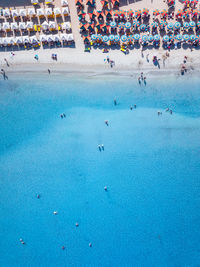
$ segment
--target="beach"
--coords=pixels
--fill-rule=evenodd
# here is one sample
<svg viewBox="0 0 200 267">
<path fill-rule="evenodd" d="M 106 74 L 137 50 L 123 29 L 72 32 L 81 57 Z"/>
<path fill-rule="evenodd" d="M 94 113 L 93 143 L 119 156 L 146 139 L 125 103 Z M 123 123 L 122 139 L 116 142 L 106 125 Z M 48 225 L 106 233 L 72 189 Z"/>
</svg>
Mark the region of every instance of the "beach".
<svg viewBox="0 0 200 267">
<path fill-rule="evenodd" d="M 156 70 L 160 71 L 171 70 L 179 72 L 183 63 L 184 57 L 187 56 L 188 58 L 187 64 L 189 69 L 199 70 L 199 66 L 200 58 L 198 49 L 190 48 L 186 45 L 185 47 L 180 49 L 164 50 L 162 46 L 158 48 L 138 48 L 130 49 L 128 54 L 126 55 L 118 49 L 110 49 L 108 53 L 102 53 L 102 50 L 98 49 L 92 49 L 89 53 L 84 51 L 84 45 L 80 33 L 77 11 L 75 5 L 74 1 L 69 0 L 70 19 L 75 42 L 75 47 L 65 48 L 59 48 L 43 49 L 43 47 L 34 51 L 33 49 L 29 50 L 13 51 L 15 55 L 14 57 L 11 56 L 9 48 L 7 52 L 0 52 L 0 65 L 8 71 L 19 70 L 26 70 L 27 66 L 28 66 L 29 71 L 32 67 L 33 71 L 45 69 L 51 69 L 58 71 L 72 68 L 74 70 L 82 71 L 86 69 L 109 71 L 110 67 L 109 64 L 105 64 L 106 57 L 108 57 L 114 61 L 116 65 L 112 68 L 112 72 L 123 70 L 133 70 L 134 72 L 138 70 L 156 71 Z M 159 9 L 167 8 L 167 4 L 165 2 L 145 0 L 131 3 L 122 0 L 120 8 L 123 10 L 149 8 L 150 15 L 159 3 Z M 159 68 L 153 64 L 153 57 L 156 56 L 159 60 Z M 182 7 L 181 3 L 178 0 L 175 7 L 175 12 Z M 20 7 L 21 2 L 13 1 L 11 6 Z M 59 60 L 52 60 L 52 54 L 57 54 Z M 60 0 L 54 1 L 54 5 L 60 7 Z M 7 68 L 6 67 L 5 57 L 9 62 L 11 67 Z M 100 9 L 101 5 L 100 1 L 97 1 L 97 9 Z M 34 59 L 35 55 L 38 55 L 39 60 Z M 165 56 L 168 51 L 169 57 Z M 44 3 L 41 3 L 41 7 L 43 7 Z M 2 2 L 3 7 L 6 5 Z"/>
</svg>

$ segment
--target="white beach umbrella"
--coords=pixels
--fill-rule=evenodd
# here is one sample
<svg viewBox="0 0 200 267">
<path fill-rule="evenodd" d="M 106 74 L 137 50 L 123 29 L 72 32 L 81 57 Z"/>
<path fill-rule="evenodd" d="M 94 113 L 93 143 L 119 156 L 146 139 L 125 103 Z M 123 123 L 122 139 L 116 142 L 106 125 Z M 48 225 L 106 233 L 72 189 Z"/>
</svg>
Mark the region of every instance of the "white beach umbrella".
<svg viewBox="0 0 200 267">
<path fill-rule="evenodd" d="M 7 38 L 8 44 L 15 44 L 15 40 L 14 37 L 9 37 Z"/>
<path fill-rule="evenodd" d="M 48 35 L 47 37 L 47 41 L 50 42 L 54 41 L 54 39 L 53 35 Z"/>
<path fill-rule="evenodd" d="M 42 26 L 43 29 L 46 30 L 49 28 L 49 25 L 47 21 L 44 21 L 41 26 Z"/>
<path fill-rule="evenodd" d="M 68 34 L 67 37 L 67 41 L 73 41 L 74 39 L 73 34 Z"/>
<path fill-rule="evenodd" d="M 8 9 L 4 9 L 3 12 L 3 16 L 6 17 L 10 16 L 10 10 Z"/>
<path fill-rule="evenodd" d="M 54 41 L 60 41 L 60 37 L 58 34 L 53 36 L 54 37 Z"/>
<path fill-rule="evenodd" d="M 6 38 L 2 38 L 2 43 L 5 47 L 6 46 L 8 45 L 8 41 L 9 41 L 7 37 Z"/>
<path fill-rule="evenodd" d="M 19 22 L 19 29 L 24 30 L 26 29 L 26 24 L 23 22 Z"/>
<path fill-rule="evenodd" d="M 13 30 L 17 30 L 19 28 L 17 23 L 16 22 L 12 22 L 14 23 L 11 23 L 11 29 Z"/>
<path fill-rule="evenodd" d="M 45 4 L 49 4 L 53 3 L 54 0 L 46 0 L 45 3 Z"/>
<path fill-rule="evenodd" d="M 62 10 L 62 14 L 67 15 L 69 14 L 69 8 L 67 7 L 63 7 Z"/>
<path fill-rule="evenodd" d="M 54 13 L 57 17 L 57 15 L 61 15 L 61 9 L 59 8 L 54 8 Z"/>
<path fill-rule="evenodd" d="M 52 12 L 52 8 L 46 8 L 45 11 L 45 15 L 49 16 L 52 15 L 53 11 Z"/>
<path fill-rule="evenodd" d="M 18 17 L 19 16 L 19 12 L 15 9 L 13 10 L 11 10 L 12 17 Z"/>
<path fill-rule="evenodd" d="M 40 35 L 40 37 L 39 37 L 41 42 L 43 42 L 47 41 L 47 36 L 45 35 Z"/>
<path fill-rule="evenodd" d="M 26 24 L 26 28 L 28 29 L 32 29 L 33 27 L 33 22 L 32 21 L 28 21 Z"/>
<path fill-rule="evenodd" d="M 22 36 L 17 36 L 15 40 L 17 44 L 22 44 L 23 42 Z"/>
<path fill-rule="evenodd" d="M 30 40 L 29 36 L 22 36 L 23 42 L 24 43 L 29 43 L 30 41 Z"/>
<path fill-rule="evenodd" d="M 31 3 L 34 5 L 36 5 L 40 2 L 37 0 L 31 0 Z"/>
<path fill-rule="evenodd" d="M 68 1 L 66 0 L 61 0 L 61 5 L 64 6 L 68 6 Z"/>
<path fill-rule="evenodd" d="M 34 8 L 28 8 L 28 15 L 30 16 L 34 16 L 36 13 Z"/>
<path fill-rule="evenodd" d="M 60 37 L 62 41 L 67 41 L 68 39 L 67 38 L 67 34 L 61 34 Z"/>
<path fill-rule="evenodd" d="M 38 43 L 38 40 L 36 36 L 31 36 L 30 38 L 30 42 L 33 43 Z"/>
<path fill-rule="evenodd" d="M 37 8 L 37 15 L 39 16 L 43 16 L 44 14 L 44 9 L 43 8 L 39 8 L 38 10 Z"/>
<path fill-rule="evenodd" d="M 54 21 L 50 21 L 49 24 L 49 28 L 51 29 L 55 29 L 56 27 L 56 23 Z"/>
<path fill-rule="evenodd" d="M 23 17 L 25 17 L 27 14 L 26 9 L 20 9 L 19 11 L 19 15 Z"/>
<path fill-rule="evenodd" d="M 4 22 L 2 25 L 2 29 L 5 30 L 9 30 L 10 28 L 10 24 L 8 22 Z"/>
<path fill-rule="evenodd" d="M 62 24 L 62 29 L 70 30 L 71 28 L 71 23 L 69 22 L 65 22 L 63 23 Z"/>
</svg>

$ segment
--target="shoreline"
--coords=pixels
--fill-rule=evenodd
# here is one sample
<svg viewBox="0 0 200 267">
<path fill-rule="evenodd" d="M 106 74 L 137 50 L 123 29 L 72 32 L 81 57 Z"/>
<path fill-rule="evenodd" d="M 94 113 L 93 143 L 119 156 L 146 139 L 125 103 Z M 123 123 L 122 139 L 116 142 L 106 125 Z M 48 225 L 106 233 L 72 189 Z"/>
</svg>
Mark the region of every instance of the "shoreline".
<svg viewBox="0 0 200 267">
<path fill-rule="evenodd" d="M 50 68 L 52 76 L 61 74 L 72 75 L 70 74 L 78 75 L 78 74 L 86 76 L 93 77 L 98 76 L 96 77 L 104 76 L 137 77 L 143 71 L 147 77 L 156 77 L 160 76 L 163 77 L 168 75 L 172 76 L 183 77 L 190 75 L 200 75 L 200 69 L 198 65 L 194 65 L 189 67 L 187 72 L 185 75 L 181 75 L 180 71 L 176 67 L 172 68 L 172 67 L 168 68 L 156 69 L 152 69 L 152 67 L 144 67 L 139 69 L 135 68 L 130 68 L 129 66 L 108 68 L 108 65 L 92 65 L 94 66 L 89 65 L 73 64 L 73 65 L 65 63 L 57 63 L 56 65 L 47 63 L 40 63 L 34 64 L 29 63 L 25 64 L 13 64 L 8 67 L 0 67 L 5 70 L 7 75 L 20 74 L 45 74 L 49 75 L 47 70 Z"/>
</svg>

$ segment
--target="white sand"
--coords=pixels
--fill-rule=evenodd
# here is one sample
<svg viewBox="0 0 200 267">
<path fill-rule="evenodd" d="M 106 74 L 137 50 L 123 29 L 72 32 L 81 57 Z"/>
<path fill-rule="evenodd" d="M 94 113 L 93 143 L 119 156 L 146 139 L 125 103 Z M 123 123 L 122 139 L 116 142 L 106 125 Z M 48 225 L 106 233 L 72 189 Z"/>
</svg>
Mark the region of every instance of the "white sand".
<svg viewBox="0 0 200 267">
<path fill-rule="evenodd" d="M 69 4 L 72 25 L 72 29 L 75 39 L 76 48 L 72 48 L 40 49 L 36 51 L 32 50 L 26 51 L 16 51 L 14 57 L 11 57 L 10 52 L 0 52 L 0 60 L 1 68 L 4 68 L 7 72 L 16 70 L 21 71 L 33 70 L 36 71 L 47 70 L 47 68 L 56 71 L 63 71 L 73 69 L 77 69 L 83 71 L 87 69 L 90 70 L 100 69 L 103 71 L 107 71 L 118 72 L 126 70 L 137 72 L 146 70 L 147 71 L 157 71 L 159 72 L 164 71 L 180 73 L 180 67 L 183 62 L 184 55 L 188 55 L 188 61 L 186 65 L 187 69 L 193 69 L 198 70 L 200 63 L 200 55 L 198 50 L 189 51 L 190 49 L 185 50 L 183 49 L 174 50 L 170 51 L 170 56 L 166 59 L 164 64 L 163 59 L 166 52 L 161 46 L 159 49 L 146 49 L 143 53 L 144 57 L 142 58 L 141 49 L 132 49 L 128 55 L 124 55 L 120 50 L 112 50 L 108 53 L 104 54 L 98 49 L 92 49 L 90 53 L 84 52 L 84 47 L 83 42 L 79 33 L 78 18 L 75 5 L 73 0 L 68 0 Z M 148 7 L 151 11 L 155 8 L 164 9 L 162 8 L 167 8 L 167 4 L 160 0 L 153 0 L 153 4 L 151 0 L 143 0 L 131 4 L 122 6 L 121 9 L 141 9 L 144 7 Z M 115 61 L 115 66 L 111 69 L 109 65 L 105 63 L 106 56 Z M 152 60 L 153 56 L 157 56 L 160 60 L 160 70 L 158 67 L 154 66 Z M 58 57 L 58 62 L 54 61 L 50 58 L 52 53 L 56 53 Z M 34 58 L 35 53 L 39 56 L 39 60 L 37 62 Z M 55 4 L 56 6 L 60 5 L 60 0 L 55 0 Z M 5 58 L 8 60 L 10 67 L 6 66 Z M 181 3 L 177 3 L 176 9 L 181 7 Z M 100 6 L 100 0 L 98 0 L 96 5 Z M 149 61 L 148 63 L 146 57 L 148 55 Z"/>
</svg>

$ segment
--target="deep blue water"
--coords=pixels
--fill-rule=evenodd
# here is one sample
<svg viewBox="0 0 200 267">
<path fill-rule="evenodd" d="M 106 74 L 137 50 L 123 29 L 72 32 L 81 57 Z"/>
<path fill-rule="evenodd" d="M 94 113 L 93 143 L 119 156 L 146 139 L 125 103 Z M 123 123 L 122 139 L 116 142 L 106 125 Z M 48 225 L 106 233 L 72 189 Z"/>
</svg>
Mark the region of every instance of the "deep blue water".
<svg viewBox="0 0 200 267">
<path fill-rule="evenodd" d="M 200 266 L 200 260 L 200 152 L 200 79 L 192 77 L 172 78 L 149 78 L 146 86 L 138 86 L 136 79 L 129 77 L 82 77 L 58 75 L 48 76 L 43 74 L 30 76 L 10 76 L 7 82 L 0 80 L 0 238 L 0 266 L 57 266 L 117 266 Z M 164 111 L 168 106 L 174 111 L 172 115 Z M 100 152 L 97 144 L 104 144 L 105 150 Z M 137 108 L 130 111 L 130 106 L 137 103 Z M 116 97 L 118 105 L 114 106 L 112 100 Z M 63 111 L 66 115 L 65 119 L 59 118 Z M 20 237 L 25 241 L 25 246 L 20 243 Z M 105 125 L 104 120 L 109 120 L 109 126 Z M 158 110 L 163 112 L 162 116 L 157 115 Z M 104 192 L 104 186 L 108 186 L 108 191 Z M 80 227 L 74 226 L 77 221 Z M 37 194 L 42 196 L 37 200 Z M 57 216 L 52 213 L 58 211 Z"/>
</svg>

